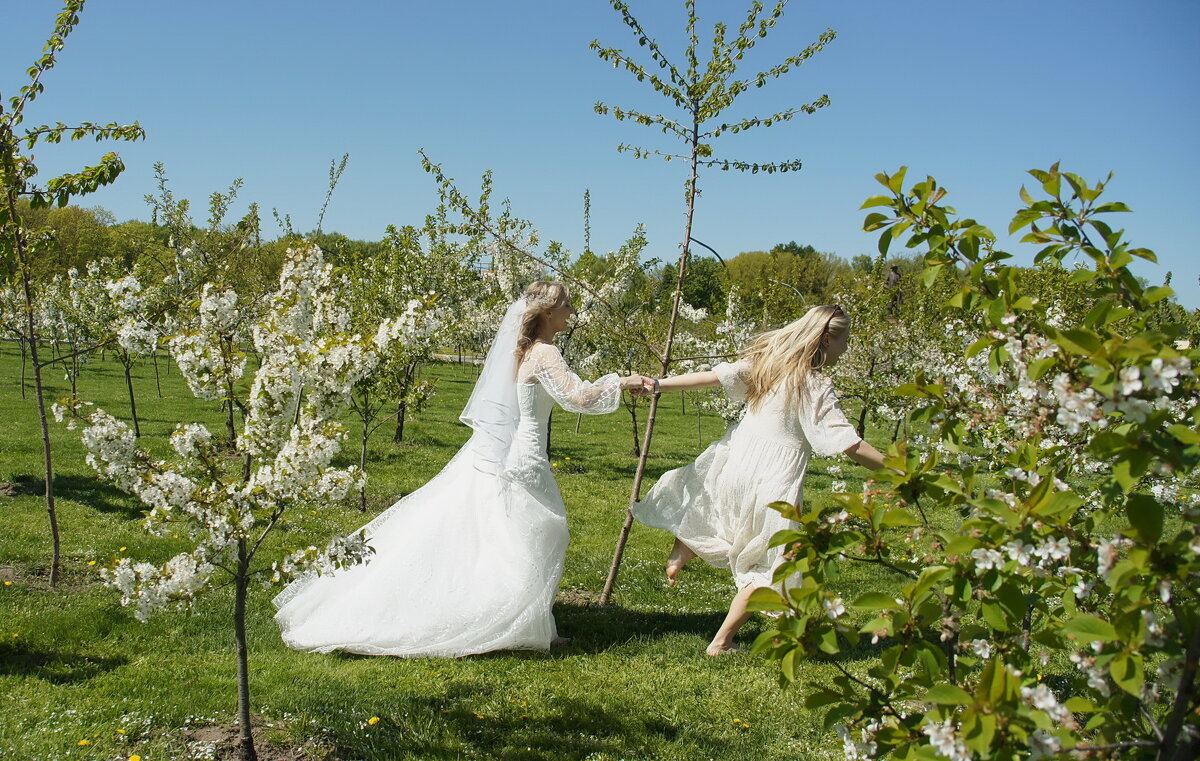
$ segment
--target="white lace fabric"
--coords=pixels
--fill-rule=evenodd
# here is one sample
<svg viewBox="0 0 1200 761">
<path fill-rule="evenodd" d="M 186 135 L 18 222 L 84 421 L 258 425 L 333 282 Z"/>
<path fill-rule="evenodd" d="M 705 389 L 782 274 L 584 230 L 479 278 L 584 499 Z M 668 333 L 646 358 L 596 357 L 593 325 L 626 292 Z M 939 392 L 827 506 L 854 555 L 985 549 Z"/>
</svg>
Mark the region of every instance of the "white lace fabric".
<svg viewBox="0 0 1200 761">
<path fill-rule="evenodd" d="M 547 650 L 557 633 L 552 609 L 563 570 L 569 535 L 564 505 L 546 455 L 548 423 L 554 400 L 572 412 L 599 414 L 614 411 L 620 400 L 619 377 L 607 376 L 594 383 L 585 383 L 568 368 L 555 346 L 537 346 L 515 374 L 515 321 L 523 313 L 519 303 L 512 307 L 487 360 L 496 366 L 482 374 L 462 419 L 474 428 L 474 435 L 436 477 L 392 506 L 364 527 L 375 555 L 366 563 L 328 575 L 297 580 L 274 600 L 283 639 L 291 648 L 311 652 L 335 651 L 407 657 L 455 657 L 498 650 Z"/>
<path fill-rule="evenodd" d="M 605 414 L 616 410 L 621 399 L 620 377 L 615 373 L 610 373 L 593 382 L 585 382 L 569 368 L 558 348 L 552 344 L 537 343 L 529 350 L 518 370 L 517 377 L 519 383 L 539 383 L 556 403 L 568 412 L 584 414 Z"/>
</svg>

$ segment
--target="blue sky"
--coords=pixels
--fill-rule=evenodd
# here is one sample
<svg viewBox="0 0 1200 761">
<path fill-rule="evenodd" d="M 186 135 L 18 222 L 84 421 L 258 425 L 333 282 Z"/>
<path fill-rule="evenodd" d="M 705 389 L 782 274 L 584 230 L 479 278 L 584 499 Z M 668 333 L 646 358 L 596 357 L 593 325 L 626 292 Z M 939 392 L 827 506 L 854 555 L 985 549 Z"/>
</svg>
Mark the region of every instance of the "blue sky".
<svg viewBox="0 0 1200 761">
<path fill-rule="evenodd" d="M 582 249 L 582 193 L 591 189 L 593 249 L 616 249 L 639 221 L 647 225 L 651 255 L 673 260 L 683 231 L 682 164 L 634 160 L 614 151 L 619 142 L 674 148 L 659 132 L 593 114 L 596 100 L 658 112 L 667 106 L 650 89 L 600 61 L 587 45 L 593 38 L 632 51 L 637 44 L 604 0 L 463 0 L 459 2 L 215 0 L 192 4 L 157 0 L 92 0 L 26 123 L 139 120 L 149 133 L 145 143 L 114 145 L 129 167 L 117 184 L 82 201 L 111 209 L 120 219 L 149 217 L 142 197 L 153 190 L 152 163 L 163 160 L 177 195 L 190 198 L 202 220 L 207 194 L 243 177 L 240 211 L 250 200 L 291 215 L 299 230 L 316 225 L 330 160 L 350 152 L 350 162 L 327 215 L 324 229 L 377 240 L 388 224 L 419 223 L 436 199 L 416 155 L 422 147 L 468 190 L 486 168 L 494 170 L 497 190 L 548 239 Z M 829 94 L 832 104 L 815 115 L 718 141 L 718 155 L 760 161 L 801 158 L 804 170 L 774 177 L 712 172 L 703 181 L 695 235 L 727 257 L 794 239 L 846 257 L 875 251 L 875 238 L 861 231 L 861 200 L 877 192 L 873 174 L 908 165 L 911 178 L 931 174 L 951 190 L 952 205 L 1003 234 L 1027 171 L 1057 162 L 1092 181 L 1114 172 L 1109 195 L 1135 210 L 1114 220 L 1137 244 L 1158 251 L 1161 265 L 1140 267 L 1140 274 L 1159 283 L 1169 269 L 1182 304 L 1200 308 L 1200 259 L 1192 245 L 1192 178 L 1200 176 L 1200 4 L 1187 0 L 1134 3 L 1105 0 L 919 0 L 905 4 L 879 0 L 794 2 L 772 34 L 743 61 L 746 73 L 765 69 L 833 27 L 839 38 L 803 67 L 740 100 L 732 117 L 770 113 Z M 38 54 L 59 6 L 46 0 L 0 0 L 6 43 L 0 50 L 0 90 L 7 98 L 24 82 L 23 72 Z M 667 50 L 680 50 L 682 3 L 674 0 L 632 0 L 633 11 Z M 43 177 L 90 162 L 110 146 L 80 143 L 39 148 Z M 698 0 L 706 28 L 720 18 L 736 26 L 747 5 L 739 0 Z"/>
</svg>

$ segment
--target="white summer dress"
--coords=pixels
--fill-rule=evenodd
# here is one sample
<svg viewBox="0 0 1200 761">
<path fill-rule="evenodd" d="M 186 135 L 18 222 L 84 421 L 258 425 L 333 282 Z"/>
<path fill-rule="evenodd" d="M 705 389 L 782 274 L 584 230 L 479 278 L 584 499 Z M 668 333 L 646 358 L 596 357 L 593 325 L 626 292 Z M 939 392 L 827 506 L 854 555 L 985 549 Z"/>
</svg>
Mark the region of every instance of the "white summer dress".
<svg viewBox="0 0 1200 761">
<path fill-rule="evenodd" d="M 331 574 L 297 579 L 275 599 L 283 639 L 291 648 L 311 652 L 343 651 L 362 654 L 413 657 L 453 657 L 499 650 L 546 650 L 557 635 L 552 608 L 562 574 L 568 537 L 565 509 L 546 454 L 549 416 L 555 401 L 570 412 L 600 414 L 615 411 L 620 399 L 619 377 L 613 373 L 589 384 L 571 371 L 554 345 L 536 344 L 518 370 L 516 392 L 520 415 L 504 467 L 498 475 L 481 469 L 474 437 L 436 477 L 364 526 L 375 553 L 366 563 Z"/>
<path fill-rule="evenodd" d="M 795 396 L 772 392 L 719 440 L 711 444 L 692 464 L 665 473 L 633 511 L 642 524 L 668 530 L 710 565 L 731 569 L 737 588 L 771 586 L 773 569 L 779 563 L 783 548 L 768 548 L 771 537 L 779 531 L 795 526 L 767 504 L 783 500 L 800 507 L 803 499 L 803 482 L 811 454 L 830 455 L 844 451 L 862 440 L 841 410 L 829 377 L 814 372 L 809 378 L 808 393 L 802 404 Z M 728 397 L 743 401 L 746 389 L 744 377 L 750 366 L 744 361 L 725 363 L 713 367 Z"/>
</svg>

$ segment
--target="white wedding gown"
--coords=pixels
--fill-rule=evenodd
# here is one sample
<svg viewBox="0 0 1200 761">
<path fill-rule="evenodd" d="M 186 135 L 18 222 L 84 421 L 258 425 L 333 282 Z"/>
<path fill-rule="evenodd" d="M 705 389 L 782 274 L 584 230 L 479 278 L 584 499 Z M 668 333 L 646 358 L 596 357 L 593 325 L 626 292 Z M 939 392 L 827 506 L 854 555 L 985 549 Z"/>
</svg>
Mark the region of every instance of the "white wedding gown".
<svg viewBox="0 0 1200 761">
<path fill-rule="evenodd" d="M 568 368 L 556 346 L 538 343 L 529 352 L 516 374 L 516 403 L 520 413 L 501 469 L 490 468 L 487 436 L 479 429 L 443 470 L 427 484 L 396 503 L 364 527 L 375 553 L 366 563 L 323 576 L 309 576 L 293 582 L 274 600 L 284 641 L 295 649 L 312 652 L 344 651 L 363 654 L 414 657 L 453 657 L 498 650 L 547 649 L 557 634 L 551 610 L 563 570 L 568 534 L 564 505 L 546 455 L 549 416 L 555 401 L 571 412 L 599 414 L 615 411 L 620 399 L 619 377 L 612 373 L 593 383 L 585 383 Z"/>
</svg>

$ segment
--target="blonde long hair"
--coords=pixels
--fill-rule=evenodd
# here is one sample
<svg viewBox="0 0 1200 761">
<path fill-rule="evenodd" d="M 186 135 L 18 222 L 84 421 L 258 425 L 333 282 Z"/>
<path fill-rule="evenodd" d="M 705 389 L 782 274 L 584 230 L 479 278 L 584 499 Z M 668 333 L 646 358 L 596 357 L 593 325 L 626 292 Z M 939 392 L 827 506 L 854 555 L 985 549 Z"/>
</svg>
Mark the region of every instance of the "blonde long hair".
<svg viewBox="0 0 1200 761">
<path fill-rule="evenodd" d="M 788 395 L 805 396 L 807 381 L 812 372 L 826 365 L 826 353 L 821 341 L 826 335 L 840 337 L 849 333 L 849 319 L 840 306 L 821 305 L 813 307 L 802 317 L 781 328 L 758 335 L 739 355 L 750 363 L 746 399 L 751 409 L 756 409 L 767 395 L 782 382 Z"/>
<path fill-rule="evenodd" d="M 571 304 L 568 288 L 560 282 L 536 281 L 527 286 L 523 294 L 526 305 L 526 310 L 519 325 L 516 353 L 516 361 L 518 368 L 537 339 L 544 319 L 551 310 Z"/>
</svg>

